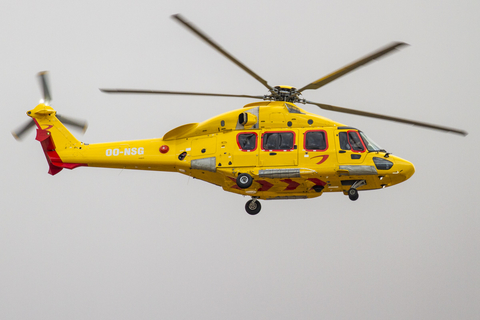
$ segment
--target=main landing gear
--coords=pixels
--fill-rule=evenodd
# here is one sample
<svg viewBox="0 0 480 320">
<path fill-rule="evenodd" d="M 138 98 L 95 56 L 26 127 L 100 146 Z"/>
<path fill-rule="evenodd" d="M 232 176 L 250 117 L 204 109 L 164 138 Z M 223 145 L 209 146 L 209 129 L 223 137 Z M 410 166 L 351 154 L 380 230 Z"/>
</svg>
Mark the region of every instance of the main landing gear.
<svg viewBox="0 0 480 320">
<path fill-rule="evenodd" d="M 251 176 L 247 173 L 243 173 L 239 174 L 236 180 L 237 186 L 243 189 L 249 188 L 252 184 L 253 180 L 252 176 Z"/>
<path fill-rule="evenodd" d="M 359 180 L 354 183 L 353 183 L 351 187 L 348 191 L 347 193 L 350 200 L 355 201 L 359 198 L 359 195 L 357 189 L 358 188 L 367 184 L 365 180 Z"/>
<path fill-rule="evenodd" d="M 236 182 L 237 186 L 242 189 L 246 189 L 250 187 L 251 186 L 253 182 L 253 178 L 250 174 L 246 173 L 240 173 L 237 177 Z M 252 197 L 252 199 L 246 202 L 245 209 L 247 213 L 251 215 L 255 215 L 259 213 L 261 209 L 261 205 L 257 197 Z"/>
<path fill-rule="evenodd" d="M 245 208 L 246 212 L 251 215 L 255 215 L 259 213 L 261 209 L 261 205 L 257 198 L 253 198 L 250 200 L 246 202 Z"/>
</svg>

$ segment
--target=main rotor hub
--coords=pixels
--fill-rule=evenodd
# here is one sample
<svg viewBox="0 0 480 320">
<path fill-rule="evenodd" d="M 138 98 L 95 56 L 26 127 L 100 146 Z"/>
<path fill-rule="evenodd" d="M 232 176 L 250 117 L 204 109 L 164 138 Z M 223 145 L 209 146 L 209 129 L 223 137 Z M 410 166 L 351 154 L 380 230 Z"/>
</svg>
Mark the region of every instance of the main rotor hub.
<svg viewBox="0 0 480 320">
<path fill-rule="evenodd" d="M 275 86 L 271 92 L 271 94 L 269 95 L 264 96 L 264 100 L 277 101 L 282 101 L 294 103 L 297 102 L 305 103 L 305 100 L 299 98 L 300 93 L 298 92 L 296 88 L 289 86 Z"/>
</svg>

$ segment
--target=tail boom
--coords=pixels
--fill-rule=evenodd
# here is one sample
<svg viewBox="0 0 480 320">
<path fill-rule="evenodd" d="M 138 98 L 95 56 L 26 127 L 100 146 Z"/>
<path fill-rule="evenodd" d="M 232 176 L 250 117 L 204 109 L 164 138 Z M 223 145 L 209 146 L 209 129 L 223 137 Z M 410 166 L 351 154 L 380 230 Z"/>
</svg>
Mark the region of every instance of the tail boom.
<svg viewBox="0 0 480 320">
<path fill-rule="evenodd" d="M 40 142 L 49 166 L 49 174 L 54 175 L 58 173 L 63 169 L 73 169 L 82 166 L 163 171 L 176 171 L 177 160 L 180 163 L 175 154 L 175 142 L 156 139 L 140 140 L 90 144 L 83 143 L 76 139 L 57 117 L 54 109 L 44 104 L 40 104 L 35 108 L 26 113 L 33 119 L 37 127 L 36 140 Z M 163 153 L 158 149 L 161 145 L 171 152 Z"/>
</svg>

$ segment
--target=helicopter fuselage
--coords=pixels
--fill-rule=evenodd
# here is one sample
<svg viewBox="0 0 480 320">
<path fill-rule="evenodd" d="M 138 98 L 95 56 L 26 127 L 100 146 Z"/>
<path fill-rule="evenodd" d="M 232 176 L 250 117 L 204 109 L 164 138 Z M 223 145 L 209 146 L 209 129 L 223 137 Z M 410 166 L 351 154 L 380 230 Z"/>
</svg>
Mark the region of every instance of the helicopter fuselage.
<svg viewBox="0 0 480 320">
<path fill-rule="evenodd" d="M 318 197 L 325 192 L 346 192 L 354 186 L 359 190 L 378 189 L 391 186 L 407 180 L 414 172 L 414 167 L 410 162 L 389 154 L 372 144 L 365 135 L 356 129 L 317 115 L 306 112 L 291 103 L 279 101 L 250 103 L 243 108 L 224 113 L 201 123 L 183 125 L 168 132 L 162 138 L 89 144 L 78 141 L 55 116 L 55 112 L 51 107 L 41 104 L 28 113 L 37 123 L 37 140 L 41 141 L 50 166 L 50 174 L 56 174 L 63 168 L 71 169 L 80 166 L 177 172 L 220 186 L 226 191 L 261 199 L 294 199 Z M 247 174 L 254 180 L 248 187 L 237 184 L 237 177 L 241 174 Z"/>
</svg>

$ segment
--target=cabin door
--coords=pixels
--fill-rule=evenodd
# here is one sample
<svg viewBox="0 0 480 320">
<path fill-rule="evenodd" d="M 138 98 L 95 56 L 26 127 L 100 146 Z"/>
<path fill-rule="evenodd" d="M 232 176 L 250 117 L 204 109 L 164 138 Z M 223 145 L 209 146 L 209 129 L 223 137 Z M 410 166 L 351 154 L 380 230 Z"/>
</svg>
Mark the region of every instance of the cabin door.
<svg viewBox="0 0 480 320">
<path fill-rule="evenodd" d="M 336 145 L 337 157 L 339 164 L 361 164 L 364 160 L 366 156 L 366 148 L 357 130 L 337 130 L 335 137 Z"/>
<path fill-rule="evenodd" d="M 294 166 L 298 165 L 298 130 L 291 129 L 287 130 L 262 130 L 262 135 L 260 140 L 259 161 L 259 165 L 265 167 L 271 166 L 273 167 Z"/>
</svg>

